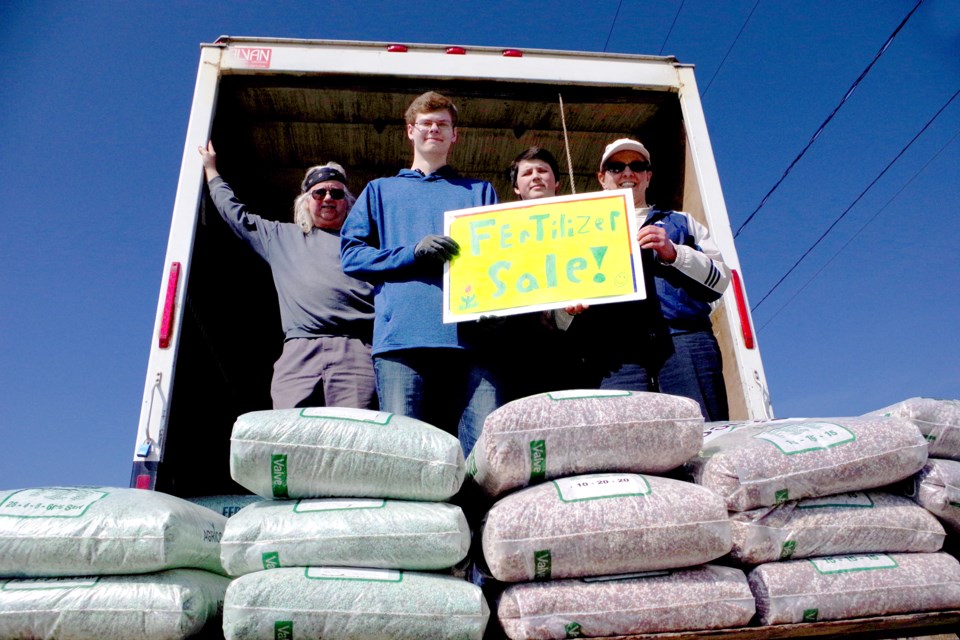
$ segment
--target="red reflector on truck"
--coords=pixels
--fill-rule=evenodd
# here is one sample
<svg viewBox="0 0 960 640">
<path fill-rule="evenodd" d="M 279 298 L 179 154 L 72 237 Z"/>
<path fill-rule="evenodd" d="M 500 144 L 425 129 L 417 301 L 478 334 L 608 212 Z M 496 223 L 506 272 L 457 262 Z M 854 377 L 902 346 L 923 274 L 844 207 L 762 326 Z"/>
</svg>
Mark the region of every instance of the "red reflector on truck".
<svg viewBox="0 0 960 640">
<path fill-rule="evenodd" d="M 466 49 L 461 47 L 449 47 L 445 50 L 447 54 L 456 55 L 462 55 L 466 54 Z"/>
<path fill-rule="evenodd" d="M 169 347 L 171 338 L 173 331 L 173 316 L 181 264 L 174 261 L 171 265 L 168 279 L 167 288 L 159 335 L 159 347 L 164 349 Z"/>
<path fill-rule="evenodd" d="M 746 303 L 741 279 L 737 270 L 732 270 L 732 282 L 734 286 L 734 291 L 744 342 L 747 349 L 754 349 L 754 338 L 748 310 Z"/>
<path fill-rule="evenodd" d="M 387 45 L 387 52 L 407 52 L 408 50 L 407 46 L 397 44 Z"/>
<path fill-rule="evenodd" d="M 502 52 L 502 56 L 507 57 L 522 57 L 524 53 L 520 50 L 514 49 L 507 49 Z"/>
</svg>

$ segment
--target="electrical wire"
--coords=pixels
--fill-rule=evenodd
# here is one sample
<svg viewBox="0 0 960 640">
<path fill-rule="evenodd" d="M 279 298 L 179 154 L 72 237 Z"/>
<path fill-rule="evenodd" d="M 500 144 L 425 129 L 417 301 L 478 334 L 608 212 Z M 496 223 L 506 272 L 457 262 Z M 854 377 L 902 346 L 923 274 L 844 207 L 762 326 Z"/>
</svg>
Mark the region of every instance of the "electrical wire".
<svg viewBox="0 0 960 640">
<path fill-rule="evenodd" d="M 616 12 L 614 17 L 606 40 L 602 51 L 606 53 L 608 45 L 616 24 L 622 4 L 623 0 L 619 1 Z"/>
<path fill-rule="evenodd" d="M 825 270 L 869 225 L 891 204 L 895 201 L 906 188 L 922 173 L 955 141 L 960 137 L 959 129 L 923 166 L 868 220 L 851 236 L 849 240 L 840 247 L 824 264 L 819 270 L 815 273 L 780 307 L 763 324 L 758 327 L 758 333 L 769 324 Z"/>
<path fill-rule="evenodd" d="M 667 34 L 661 47 L 658 55 L 662 55 L 671 34 L 679 16 L 684 6 L 685 0 L 681 0 L 681 2 L 673 21 L 669 29 Z"/>
<path fill-rule="evenodd" d="M 737 43 L 755 11 L 761 0 L 757 0 L 746 19 L 743 23 L 738 33 L 724 55 L 721 61 L 701 94 L 701 98 L 705 97 L 713 81 L 723 66 L 732 50 Z"/>
<path fill-rule="evenodd" d="M 873 59 L 854 82 L 841 100 L 820 126 L 806 145 L 790 164 L 779 179 L 762 199 L 760 203 L 741 225 L 735 233 L 734 238 L 738 237 L 743 230 L 753 219 L 807 151 L 817 139 L 828 124 L 853 93 L 865 77 L 890 45 L 895 37 L 923 2 L 923 0 L 919 0 L 916 4 L 887 39 L 885 43 L 875 55 Z"/>
<path fill-rule="evenodd" d="M 781 278 L 766 293 L 756 305 L 752 307 L 751 311 L 755 311 L 780 285 L 819 244 L 882 177 L 892 166 L 929 127 L 960 93 L 959 88 L 922 128 L 896 155 L 856 198 L 830 225 L 810 247 L 801 255 Z"/>
</svg>

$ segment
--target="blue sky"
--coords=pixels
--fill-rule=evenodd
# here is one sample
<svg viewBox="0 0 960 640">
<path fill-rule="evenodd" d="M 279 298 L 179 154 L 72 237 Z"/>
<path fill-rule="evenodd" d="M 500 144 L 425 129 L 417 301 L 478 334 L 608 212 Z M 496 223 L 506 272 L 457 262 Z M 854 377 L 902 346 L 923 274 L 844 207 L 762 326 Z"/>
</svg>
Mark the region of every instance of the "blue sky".
<svg viewBox="0 0 960 640">
<path fill-rule="evenodd" d="M 0 44 L 6 55 L 0 70 L 0 257 L 0 489 L 60 484 L 127 485 L 166 244 L 201 43 L 230 35 L 453 44 L 671 55 L 695 65 L 715 157 L 734 231 L 747 219 L 915 4 L 916 0 L 815 0 L 799 3 L 780 0 L 596 0 L 592 2 L 468 2 L 421 4 L 386 2 L 0 2 Z M 750 303 L 757 304 L 848 207 L 846 215 L 753 313 L 776 415 L 821 417 L 859 414 L 915 395 L 960 398 L 960 348 L 955 337 L 960 316 L 960 254 L 954 244 L 960 233 L 960 98 L 947 103 L 960 88 L 960 2 L 925 0 L 801 160 L 736 240 Z M 909 147 L 902 151 L 945 104 L 945 109 Z"/>
</svg>

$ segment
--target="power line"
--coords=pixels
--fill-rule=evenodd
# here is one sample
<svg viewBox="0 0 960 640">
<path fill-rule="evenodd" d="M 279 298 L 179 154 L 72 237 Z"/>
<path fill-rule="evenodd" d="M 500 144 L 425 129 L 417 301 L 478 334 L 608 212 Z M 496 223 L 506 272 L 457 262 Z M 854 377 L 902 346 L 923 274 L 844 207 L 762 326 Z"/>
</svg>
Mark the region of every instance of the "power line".
<svg viewBox="0 0 960 640">
<path fill-rule="evenodd" d="M 676 14 L 665 39 L 661 47 L 658 55 L 662 55 L 667 42 L 668 41 L 673 29 L 682 10 L 685 2 L 685 0 L 681 0 L 681 2 Z"/>
<path fill-rule="evenodd" d="M 620 9 L 622 5 L 623 0 L 620 0 L 614 17 L 606 40 L 602 51 L 606 52 L 611 37 L 619 15 Z"/>
<path fill-rule="evenodd" d="M 920 130 L 896 155 L 844 211 L 833 222 L 821 235 L 795 262 L 789 269 L 752 309 L 753 312 L 761 305 L 814 249 L 867 193 L 891 167 L 927 129 L 952 102 L 960 93 L 960 88 L 951 97 Z"/>
<path fill-rule="evenodd" d="M 801 293 L 832 263 L 834 259 L 848 247 L 882 212 L 899 197 L 902 192 L 942 154 L 960 135 L 960 129 L 934 155 L 873 215 L 868 221 L 864 223 L 858 231 L 852 235 L 850 239 L 832 255 L 816 273 L 812 276 L 769 318 L 758 328 L 759 332 L 769 324 Z"/>
<path fill-rule="evenodd" d="M 714 72 L 706 87 L 701 94 L 701 98 L 704 98 L 718 72 L 722 68 L 734 46 L 735 46 L 748 23 L 760 2 L 760 0 L 756 0 L 754 5 L 750 12 L 730 46 L 727 50 L 720 63 Z"/>
<path fill-rule="evenodd" d="M 838 104 L 820 126 L 807 144 L 790 164 L 779 179 L 763 198 L 759 204 L 738 229 L 734 235 L 734 238 L 738 237 L 743 230 L 752 220 L 784 180 L 794 167 L 820 135 L 839 110 L 845 103 L 889 46 L 895 37 L 922 3 L 924 0 L 919 0 L 914 7 L 891 34 L 869 64 L 851 86 Z"/>
</svg>

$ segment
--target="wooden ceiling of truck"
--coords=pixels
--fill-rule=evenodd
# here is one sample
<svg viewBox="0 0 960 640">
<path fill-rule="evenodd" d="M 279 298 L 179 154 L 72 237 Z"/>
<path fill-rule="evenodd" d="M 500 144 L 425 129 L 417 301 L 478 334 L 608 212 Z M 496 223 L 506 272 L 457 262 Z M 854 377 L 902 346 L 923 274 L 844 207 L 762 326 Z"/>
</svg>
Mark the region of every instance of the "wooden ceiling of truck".
<svg viewBox="0 0 960 640">
<path fill-rule="evenodd" d="M 677 95 L 634 88 L 544 85 L 531 83 L 424 80 L 350 76 L 258 77 L 237 75 L 222 78 L 212 136 L 222 174 L 254 210 L 268 217 L 287 217 L 306 167 L 333 159 L 347 169 L 351 189 L 357 194 L 370 179 L 394 174 L 412 160 L 402 115 L 411 100 L 424 91 L 435 90 L 449 96 L 458 105 L 460 138 L 450 161 L 462 174 L 491 181 L 503 201 L 514 199 L 507 171 L 513 158 L 524 149 L 535 144 L 553 151 L 563 171 L 562 193 L 571 193 L 559 98 L 561 94 L 577 193 L 597 190 L 596 169 L 604 145 L 620 136 L 641 139 L 651 151 L 655 173 L 648 200 L 665 207 L 678 207 L 682 199 L 685 138 Z"/>
</svg>

